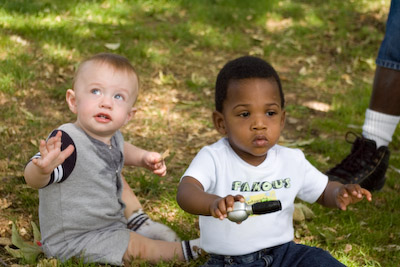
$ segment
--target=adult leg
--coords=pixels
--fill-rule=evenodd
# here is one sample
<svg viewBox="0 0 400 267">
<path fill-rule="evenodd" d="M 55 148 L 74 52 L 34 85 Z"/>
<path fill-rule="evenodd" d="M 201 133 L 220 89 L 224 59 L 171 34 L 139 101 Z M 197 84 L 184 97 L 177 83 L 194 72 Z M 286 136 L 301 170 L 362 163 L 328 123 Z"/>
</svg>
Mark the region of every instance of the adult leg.
<svg viewBox="0 0 400 267">
<path fill-rule="evenodd" d="M 367 109 L 363 128 L 362 136 L 356 137 L 352 147 L 351 152 L 343 161 L 327 172 L 330 180 L 337 181 L 344 183 L 357 183 L 369 190 L 379 190 L 384 186 L 385 180 L 385 174 L 389 164 L 390 152 L 388 148 L 400 119 L 400 71 L 377 66 L 373 86 L 373 90 L 369 108 Z"/>
<path fill-rule="evenodd" d="M 377 69 L 376 67 L 373 87 L 373 91 L 371 97 L 369 108 L 374 111 L 393 116 L 400 116 L 400 107 L 399 103 L 400 99 L 400 52 L 399 48 L 400 38 L 400 2 L 396 0 L 391 2 L 389 13 L 386 25 L 386 30 L 384 38 L 379 49 L 376 61 Z"/>
<path fill-rule="evenodd" d="M 370 190 L 379 190 L 384 186 L 385 180 L 385 175 L 389 162 L 390 152 L 388 148 L 400 119 L 400 51 L 398 48 L 400 41 L 400 1 L 392 1 L 386 26 L 386 31 L 384 39 L 380 47 L 376 61 L 377 66 L 376 68 L 373 86 L 373 91 L 371 96 L 369 108 L 367 109 L 363 128 L 362 136 L 356 136 L 350 154 L 340 163 L 326 172 L 330 180 L 339 181 L 343 183 L 358 183 L 363 187 Z"/>
<path fill-rule="evenodd" d="M 372 110 L 390 115 L 396 116 L 400 116 L 400 70 L 393 69 L 377 66 L 375 73 L 375 75 L 372 94 L 369 107 Z"/>
<path fill-rule="evenodd" d="M 383 146 L 387 147 L 392 140 L 392 137 L 400 119 L 400 70 L 391 69 L 380 66 L 377 66 L 374 79 L 372 96 L 371 97 L 369 109 L 366 111 L 366 115 L 363 127 L 363 137 L 375 141 L 377 149 Z"/>
</svg>

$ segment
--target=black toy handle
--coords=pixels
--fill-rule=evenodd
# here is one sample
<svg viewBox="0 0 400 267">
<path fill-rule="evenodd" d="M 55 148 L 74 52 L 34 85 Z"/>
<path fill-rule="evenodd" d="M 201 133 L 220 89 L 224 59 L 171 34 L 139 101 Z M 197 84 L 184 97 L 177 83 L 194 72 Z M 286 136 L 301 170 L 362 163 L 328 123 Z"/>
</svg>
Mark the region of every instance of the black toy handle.
<svg viewBox="0 0 400 267">
<path fill-rule="evenodd" d="M 281 202 L 278 200 L 274 200 L 272 201 L 268 201 L 256 203 L 252 205 L 253 214 L 263 214 L 275 212 L 281 210 L 282 210 Z"/>
</svg>

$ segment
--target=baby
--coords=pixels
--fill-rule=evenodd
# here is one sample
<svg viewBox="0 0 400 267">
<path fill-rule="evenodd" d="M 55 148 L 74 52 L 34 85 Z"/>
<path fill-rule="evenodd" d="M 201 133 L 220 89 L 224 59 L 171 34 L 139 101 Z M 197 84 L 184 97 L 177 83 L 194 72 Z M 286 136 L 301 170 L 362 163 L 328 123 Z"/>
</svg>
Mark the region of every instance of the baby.
<svg viewBox="0 0 400 267">
<path fill-rule="evenodd" d="M 317 248 L 294 243 L 293 216 L 295 197 L 311 203 L 315 202 L 328 207 L 336 207 L 344 210 L 348 205 L 362 200 L 364 196 L 370 201 L 371 193 L 357 185 L 346 185 L 328 181 L 328 177 L 319 171 L 307 161 L 302 151 L 281 146 L 277 144 L 285 123 L 284 96 L 279 76 L 271 65 L 260 58 L 245 56 L 228 62 L 221 70 L 216 81 L 215 101 L 216 109 L 213 113 L 213 121 L 216 129 L 224 138 L 200 150 L 181 179 L 177 194 L 178 204 L 187 212 L 199 215 L 201 248 L 210 254 L 210 259 L 205 266 L 243 265 L 248 266 L 344 266 L 324 250 Z M 239 224 L 227 220 L 227 214 L 232 211 L 235 200 L 250 203 L 278 200 L 282 203 L 282 211 L 250 217 Z"/>
<path fill-rule="evenodd" d="M 197 241 L 171 242 L 150 239 L 127 227 L 127 218 L 131 217 L 137 205 L 137 199 L 121 173 L 123 165 L 146 167 L 162 177 L 167 172 L 163 158 L 159 153 L 146 151 L 125 142 L 119 129 L 134 117 L 136 110 L 133 106 L 138 96 L 139 85 L 136 71 L 126 58 L 115 54 L 102 53 L 94 56 L 81 63 L 74 77 L 73 88 L 67 91 L 66 98 L 69 108 L 77 117 L 75 122 L 62 125 L 51 133 L 47 141 L 42 140 L 39 147 L 40 151 L 26 166 L 24 176 L 28 185 L 39 190 L 39 217 L 43 248 L 46 255 L 64 260 L 74 257 L 83 257 L 86 262 L 98 262 L 116 265 L 131 262 L 135 257 L 155 262 L 162 260 L 189 260 L 191 256 L 196 258 L 196 252 L 191 250 Z M 130 228 L 139 228 L 143 218 L 137 222 L 136 217 L 130 221 Z"/>
</svg>

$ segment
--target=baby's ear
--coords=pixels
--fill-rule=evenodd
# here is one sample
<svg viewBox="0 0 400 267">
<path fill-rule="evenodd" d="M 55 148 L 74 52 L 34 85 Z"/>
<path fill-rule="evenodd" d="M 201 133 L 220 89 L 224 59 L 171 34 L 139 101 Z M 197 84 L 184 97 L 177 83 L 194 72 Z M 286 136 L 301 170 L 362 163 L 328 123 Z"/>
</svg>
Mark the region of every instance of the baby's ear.
<svg viewBox="0 0 400 267">
<path fill-rule="evenodd" d="M 75 114 L 77 113 L 77 105 L 76 100 L 75 91 L 71 89 L 68 89 L 66 93 L 66 100 L 68 104 L 70 110 Z"/>
<path fill-rule="evenodd" d="M 214 111 L 212 115 L 213 119 L 214 126 L 215 128 L 220 134 L 225 135 L 226 135 L 226 131 L 225 126 L 224 116 L 221 112 L 217 111 Z"/>
<path fill-rule="evenodd" d="M 129 112 L 124 124 L 124 125 L 126 124 L 133 118 L 137 111 L 137 108 L 133 107 L 132 107 L 131 111 Z"/>
</svg>

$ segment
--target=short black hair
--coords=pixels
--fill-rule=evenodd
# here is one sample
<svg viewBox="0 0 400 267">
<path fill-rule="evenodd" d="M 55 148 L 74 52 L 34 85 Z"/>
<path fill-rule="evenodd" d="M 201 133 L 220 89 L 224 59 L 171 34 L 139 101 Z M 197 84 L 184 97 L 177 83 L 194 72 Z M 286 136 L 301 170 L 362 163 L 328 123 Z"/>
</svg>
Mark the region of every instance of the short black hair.
<svg viewBox="0 0 400 267">
<path fill-rule="evenodd" d="M 216 80 L 215 91 L 215 107 L 217 111 L 222 112 L 223 108 L 223 103 L 225 100 L 227 95 L 227 91 L 229 84 L 232 80 L 238 80 L 250 78 L 261 78 L 272 79 L 276 81 L 278 85 L 281 99 L 281 106 L 283 109 L 285 101 L 280 79 L 276 71 L 269 63 L 262 59 L 257 57 L 251 56 L 244 56 L 235 59 L 226 63 L 224 67 L 220 71 L 218 75 Z"/>
</svg>

